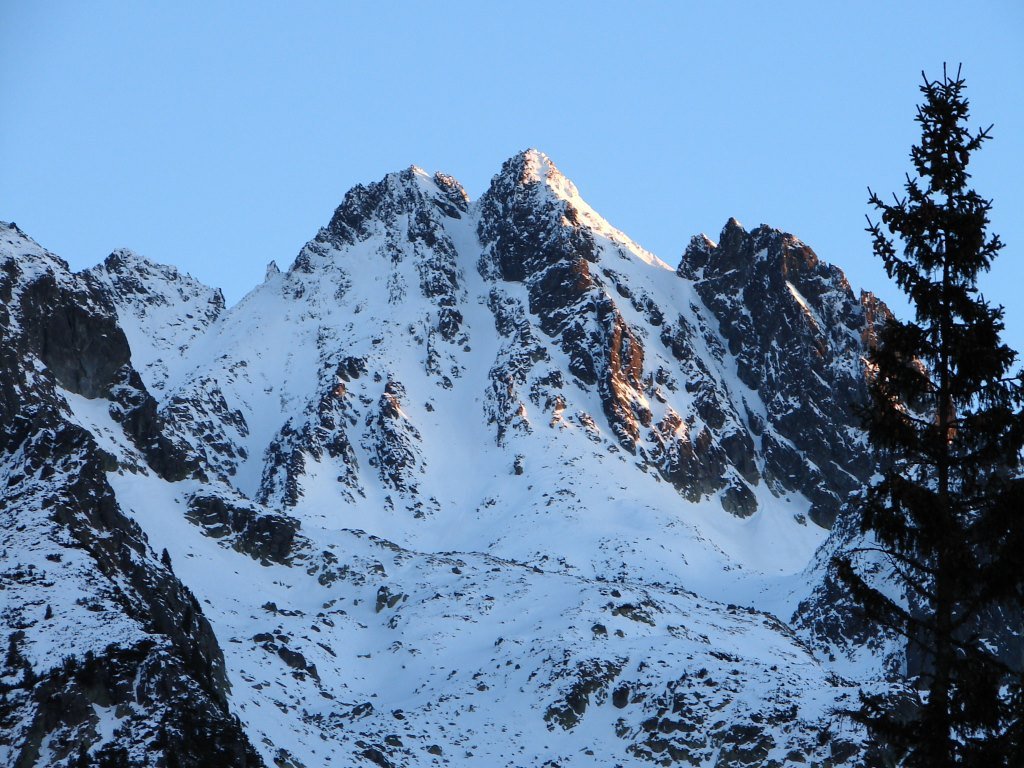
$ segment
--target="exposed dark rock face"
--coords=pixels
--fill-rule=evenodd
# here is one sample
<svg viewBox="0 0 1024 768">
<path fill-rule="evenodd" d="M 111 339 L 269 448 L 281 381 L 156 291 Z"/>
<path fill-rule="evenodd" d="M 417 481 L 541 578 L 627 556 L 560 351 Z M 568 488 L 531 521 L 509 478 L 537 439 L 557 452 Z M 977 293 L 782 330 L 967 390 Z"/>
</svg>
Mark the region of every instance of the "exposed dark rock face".
<svg viewBox="0 0 1024 768">
<path fill-rule="evenodd" d="M 243 442 L 250 432 L 243 412 L 228 404 L 217 382 L 209 377 L 199 377 L 185 391 L 176 391 L 166 398 L 158 410 L 157 418 L 166 423 L 165 432 L 178 443 L 187 445 L 189 453 L 198 457 L 206 477 L 229 478 L 236 473 L 238 464 L 249 456 Z"/>
<path fill-rule="evenodd" d="M 760 483 L 762 460 L 755 446 L 761 425 L 751 415 L 743 393 L 730 393 L 714 367 L 728 363 L 726 351 L 698 312 L 694 312 L 695 321 L 679 313 L 676 319 L 661 326 L 659 338 L 683 373 L 683 390 L 692 397 L 692 411 L 684 416 L 669 407 L 649 436 L 651 458 L 663 476 L 675 485 L 686 498 L 692 501 L 722 491 L 723 508 L 744 517 L 756 506 L 751 489 Z M 670 372 L 660 368 L 655 374 L 655 384 L 671 393 L 679 392 L 679 385 Z M 707 347 L 708 355 L 698 354 L 697 350 L 701 342 Z"/>
<path fill-rule="evenodd" d="M 17 551 L 20 565 L 4 559 L 0 587 L 6 598 L 1 611 L 7 650 L 0 700 L 1 745 L 19 767 L 61 761 L 63 765 L 105 764 L 139 766 L 176 759 L 180 765 L 263 765 L 227 704 L 228 685 L 222 653 L 197 600 L 153 554 L 140 527 L 122 513 L 106 477 L 111 461 L 89 432 L 67 420 L 68 411 L 57 386 L 90 398 L 110 397 L 129 438 L 150 454 L 162 472 L 171 473 L 158 459 L 159 424 L 141 382 L 130 368 L 128 346 L 110 307 L 88 282 L 71 275 L 63 262 L 38 248 L 19 231 L 10 228 L 3 234 L 6 253 L 0 266 L 0 478 L 4 490 L 0 524 L 7 533 L 4 552 Z M 124 738 L 107 744 L 98 739 L 96 707 L 113 708 Z M 64 659 L 40 655 L 52 636 L 64 637 Z M 55 587 L 74 582 L 77 595 Z"/>
<path fill-rule="evenodd" d="M 745 517 L 758 508 L 752 488 L 764 477 L 775 492 L 801 492 L 813 501 L 812 518 L 821 525 L 830 526 L 842 500 L 867 477 L 871 464 L 858 444 L 856 407 L 864 398 L 861 356 L 876 320 L 868 318 L 838 269 L 821 264 L 813 253 L 793 237 L 763 227 L 750 236 L 733 220 L 725 227 L 720 246 L 703 237 L 694 239 L 679 268 L 711 312 L 716 327 L 695 326 L 685 315 L 666 323 L 666 312 L 640 290 L 624 284 L 610 264 L 572 203 L 549 193 L 550 176 L 561 177 L 544 158 L 526 152 L 507 162 L 481 201 L 478 233 L 485 250 L 479 266 L 484 275 L 524 284 L 537 325 L 568 358 L 568 370 L 582 385 L 597 387 L 608 424 L 623 448 L 650 459 L 687 499 L 695 500 L 720 492 L 725 509 Z M 514 394 L 526 383 L 528 370 L 548 356 L 542 344 L 525 340 L 529 330 L 501 318 L 515 315 L 514 298 L 491 296 L 499 330 L 517 335 L 516 352 L 494 371 L 496 410 L 504 414 L 498 438 L 525 408 L 524 399 Z M 647 435 L 655 420 L 646 397 L 672 380 L 671 374 L 656 382 L 657 371 L 645 372 L 645 343 L 635 323 L 626 320 L 612 296 L 613 290 L 638 312 L 684 370 L 695 411 L 680 415 L 669 409 Z M 758 393 L 768 412 L 736 411 L 737 392 L 729 395 L 706 355 L 696 353 L 695 337 L 707 344 L 713 365 L 734 366 L 741 383 Z M 533 402 L 557 403 L 558 393 L 548 390 Z M 703 318 L 704 309 L 694 307 L 694 317 Z"/>
<path fill-rule="evenodd" d="M 201 297 L 203 301 L 199 315 L 188 319 L 194 320 L 196 329 L 208 327 L 221 315 L 225 308 L 225 301 L 221 290 L 207 288 L 194 279 L 181 273 L 172 266 L 157 264 L 126 249 L 120 249 L 113 252 L 98 266 L 86 271 L 85 276 L 102 283 L 112 300 L 126 306 L 133 300 L 144 305 L 164 307 L 174 310 L 194 297 Z"/>
<path fill-rule="evenodd" d="M 779 727 L 796 726 L 798 707 L 783 698 L 776 707 L 764 712 L 733 713 L 730 719 L 718 718 L 711 722 L 706 721 L 704 699 L 711 698 L 723 709 L 729 707 L 737 692 L 728 676 L 720 677 L 703 668 L 688 673 L 659 692 L 652 692 L 643 698 L 642 708 L 651 715 L 644 719 L 639 733 L 634 735 L 628 751 L 635 757 L 660 765 L 701 765 L 710 760 L 715 764 L 737 768 L 762 768 L 811 763 L 821 751 L 820 745 L 831 740 L 830 753 L 837 758 L 834 765 L 842 765 L 847 756 L 858 753 L 857 745 L 802 724 L 805 734 L 801 743 L 792 744 L 782 759 L 768 757 L 779 747 L 770 730 Z"/>
<path fill-rule="evenodd" d="M 433 180 L 441 194 L 430 195 L 428 207 L 424 207 L 425 196 L 422 187 L 417 184 L 418 169 L 411 167 L 406 170 L 388 175 L 382 182 L 366 185 L 358 185 L 348 192 L 327 226 L 317 237 L 317 242 L 328 242 L 335 245 L 350 245 L 366 239 L 384 223 L 393 222 L 401 215 L 412 215 L 408 230 L 408 240 L 422 239 L 429 246 L 443 236 L 431 219 L 432 207 L 448 218 L 459 218 L 468 211 L 468 199 L 461 185 L 452 177 L 439 173 L 434 175 Z"/>
<path fill-rule="evenodd" d="M 529 150 L 509 160 L 473 206 L 453 178 L 412 168 L 354 188 L 285 274 L 270 266 L 264 283 L 230 310 L 217 290 L 123 250 L 81 275 L 10 227 L 0 228 L 0 515 L 12 541 L 0 548 L 0 609 L 8 652 L 0 684 L 0 752 L 25 764 L 260 765 L 252 744 L 275 765 L 310 768 L 331 760 L 393 766 L 471 762 L 484 733 L 509 744 L 509 718 L 483 710 L 518 700 L 535 720 L 521 732 L 566 740 L 612 712 L 607 755 L 576 749 L 565 762 L 752 765 L 857 764 L 860 746 L 830 734 L 821 708 L 803 707 L 809 677 L 830 706 L 855 686 L 829 671 L 828 655 L 854 655 L 860 643 L 893 669 L 908 659 L 889 637 L 868 637 L 827 568 L 828 553 L 857 539 L 854 522 L 840 514 L 790 627 L 759 610 L 688 592 L 710 566 L 732 585 L 736 571 L 771 570 L 771 553 L 734 554 L 721 531 L 761 531 L 774 543 L 819 535 L 803 515 L 827 527 L 873 466 L 860 440 L 856 410 L 864 395 L 862 357 L 888 310 L 867 293 L 856 300 L 842 275 L 789 234 L 728 222 L 718 244 L 696 237 L 674 271 L 599 218 L 545 156 Z M 404 709 L 388 709 L 389 690 L 365 687 L 389 675 Z M 202 568 L 206 561 L 229 564 L 222 585 Z M 559 599 L 566 605 L 539 620 L 533 610 Z M 255 597 L 222 590 L 251 583 Z"/>
<path fill-rule="evenodd" d="M 263 763 L 245 739 L 238 719 L 223 712 L 223 705 L 198 686 L 180 658 L 169 649 L 148 640 L 128 649 L 112 645 L 100 653 L 87 652 L 82 659 L 67 656 L 61 664 L 37 676 L 18 652 L 18 636 L 12 634 L 8 650 L 0 718 L 5 734 L 0 746 L 12 748 L 17 768 L 46 763 L 78 768 L 90 766 L 147 766 L 160 759 L 163 764 L 202 768 L 213 765 L 262 767 Z M 119 720 L 114 740 L 104 742 L 96 710 L 112 712 Z M 17 722 L 16 717 L 30 711 L 30 721 Z"/>
<path fill-rule="evenodd" d="M 651 454 L 664 477 L 680 488 L 689 500 L 696 501 L 717 491 L 721 486 L 726 467 L 726 454 L 714 441 L 710 432 L 705 426 L 696 436 L 692 436 L 679 415 L 670 410 L 652 431 L 651 436 L 655 444 Z"/>
<path fill-rule="evenodd" d="M 118 708 L 124 740 L 102 748 L 113 756 L 119 744 L 131 746 L 135 756 L 124 757 L 123 765 L 146 765 L 153 757 L 175 755 L 183 765 L 203 765 L 208 756 L 225 760 L 226 765 L 262 765 L 227 706 L 227 687 L 221 651 L 197 601 L 155 557 L 137 526 L 121 514 L 104 476 L 102 454 L 87 433 L 56 418 L 51 432 L 22 444 L 16 465 L 6 463 L 1 474 L 6 483 L 3 526 L 15 534 L 22 551 L 51 550 L 44 570 L 8 571 L 1 576 L 8 594 L 20 586 L 42 588 L 82 576 L 70 570 L 82 551 L 92 564 L 92 593 L 82 594 L 77 600 L 86 610 L 97 611 L 105 625 L 123 625 L 126 632 L 80 657 L 68 656 L 62 665 L 50 670 L 45 661 L 60 664 L 60 659 L 28 661 L 20 657 L 19 638 L 11 634 L 9 660 L 18 659 L 17 683 L 6 684 L 0 707 L 0 721 L 8 723 L 9 743 L 19 765 L 34 765 L 45 738 L 52 755 L 77 757 L 84 748 L 96 743 L 96 716 L 91 705 Z M 3 613 L 4 624 L 40 633 L 39 620 L 15 604 Z M 65 631 L 76 632 L 74 613 L 61 611 L 51 620 L 71 623 Z"/>
<path fill-rule="evenodd" d="M 635 453 L 641 425 L 650 425 L 651 413 L 635 398 L 644 364 L 644 347 L 605 292 L 601 278 L 591 273 L 591 265 L 598 257 L 593 231 L 582 225 L 572 204 L 549 194 L 547 175 L 561 175 L 547 160 L 534 152 L 524 152 L 506 162 L 481 200 L 478 234 L 485 251 L 479 265 L 483 275 L 526 284 L 530 313 L 536 317 L 540 329 L 554 340 L 568 358 L 568 372 L 587 386 L 598 386 L 604 412 L 618 440 L 628 450 Z M 522 378 L 521 363 L 512 374 L 512 379 Z"/>
<path fill-rule="evenodd" d="M 858 539 L 858 516 L 853 509 L 845 509 L 831 530 L 828 543 L 808 569 L 814 576 L 814 589 L 797 607 L 791 623 L 810 638 L 812 643 L 824 653 L 831 656 L 854 656 L 859 653 L 872 653 L 881 657 L 893 678 L 898 677 L 905 659 L 901 653 L 891 653 L 903 644 L 902 639 L 868 622 L 852 601 L 846 587 L 840 580 L 830 560 L 831 552 L 856 546 Z M 865 554 L 856 556 L 862 571 L 881 581 L 885 580 L 889 565 Z"/>
<path fill-rule="evenodd" d="M 190 520 L 204 528 L 209 535 L 218 538 L 229 537 L 232 547 L 266 564 L 270 562 L 289 564 L 297 544 L 298 522 L 282 515 L 267 514 L 256 507 L 241 500 L 234 503 L 218 495 L 197 494 L 190 499 L 188 516 Z"/>
<path fill-rule="evenodd" d="M 572 729 L 577 725 L 591 703 L 598 705 L 603 704 L 607 699 L 611 684 L 620 674 L 628 659 L 620 659 L 609 661 L 591 659 L 580 662 L 572 669 L 560 670 L 561 674 L 556 674 L 555 679 L 562 677 L 571 677 L 571 682 L 563 699 L 549 706 L 545 713 L 545 720 L 552 731 L 556 726 L 566 730 Z"/>
<path fill-rule="evenodd" d="M 80 281 L 62 280 L 56 270 L 67 266 L 60 263 L 56 268 L 47 270 L 33 279 L 26 280 L 19 297 L 19 316 L 29 350 L 43 362 L 61 385 L 70 391 L 88 398 L 106 397 L 118 379 L 123 367 L 130 363 L 130 350 L 124 334 L 118 325 L 113 308 L 99 293 Z M 12 278 L 17 279 L 20 265 L 12 259 L 7 269 Z"/>
<path fill-rule="evenodd" d="M 154 470 L 167 479 L 178 480 L 199 471 L 197 458 L 189 455 L 188 446 L 165 436 L 165 427 L 157 412 L 157 404 L 130 363 L 131 354 L 126 337 L 118 324 L 114 306 L 93 280 L 72 278 L 65 263 L 51 256 L 48 261 L 41 261 L 32 266 L 46 266 L 37 276 L 22 278 L 17 260 L 5 261 L 5 271 L 12 283 L 4 292 L 13 292 L 15 283 L 20 281 L 18 323 L 24 333 L 22 354 L 35 356 L 44 364 L 63 388 L 90 399 L 103 398 L 110 399 L 110 415 L 123 426 L 128 437 L 135 443 Z"/>
<path fill-rule="evenodd" d="M 112 418 L 123 426 L 126 434 L 146 459 L 150 467 L 166 480 L 176 481 L 191 477 L 205 477 L 200 460 L 185 441 L 170 435 L 170 431 L 158 411 L 156 400 L 150 395 L 137 372 L 128 365 L 118 371 L 118 380 L 111 388 L 109 395 L 111 402 L 109 412 Z"/>
<path fill-rule="evenodd" d="M 435 304 L 437 312 L 430 324 L 446 342 L 455 342 L 462 324 L 462 315 L 458 309 L 459 273 L 456 249 L 444 227 L 444 219 L 459 219 L 468 212 L 468 199 L 464 190 L 452 177 L 438 173 L 429 182 L 419 169 L 412 167 L 401 172 L 390 174 L 381 181 L 370 185 L 359 185 L 348 192 L 329 223 L 303 251 L 296 261 L 293 270 L 304 272 L 312 269 L 312 259 L 326 254 L 329 247 L 338 248 L 364 241 L 375 234 L 383 235 L 384 243 L 379 255 L 394 262 L 405 259 L 404 243 L 411 243 L 414 261 L 419 275 L 421 293 Z M 396 283 L 391 289 L 390 301 L 399 302 L 404 298 L 406 288 Z"/>
<path fill-rule="evenodd" d="M 401 407 L 405 389 L 399 381 L 388 379 L 375 411 L 370 413 L 366 420 L 368 449 L 372 452 L 371 461 L 384 485 L 399 492 L 413 496 L 417 495 L 417 475 L 422 473 L 422 461 L 418 444 L 421 438 L 418 430 L 404 415 Z"/>
<path fill-rule="evenodd" d="M 860 487 L 870 474 L 872 463 L 861 442 L 857 407 L 867 401 L 861 356 L 888 310 L 869 294 L 857 300 L 840 270 L 820 262 L 812 250 L 791 235 L 764 226 L 748 233 L 733 218 L 724 227 L 717 246 L 704 237 L 693 238 L 679 266 L 679 274 L 693 281 L 698 294 L 717 319 L 719 331 L 727 343 L 741 381 L 759 393 L 773 431 L 760 434 L 768 481 L 805 494 L 813 502 L 812 519 L 824 526 L 830 526 L 847 494 Z M 751 423 L 753 433 L 762 429 Z"/>
<path fill-rule="evenodd" d="M 488 295 L 488 305 L 495 319 L 495 326 L 503 341 L 489 374 L 488 403 L 486 408 L 487 422 L 495 427 L 497 445 L 504 445 L 509 430 L 526 432 L 530 430 L 523 390 L 535 365 L 550 360 L 549 353 L 534 331 L 522 304 L 498 289 L 493 289 Z M 564 409 L 564 398 L 559 401 L 560 376 L 548 380 L 537 393 L 537 398 L 545 400 L 542 405 L 546 411 L 560 414 L 559 405 Z"/>
<path fill-rule="evenodd" d="M 333 465 L 341 468 L 336 481 L 347 489 L 359 493 L 358 464 L 347 430 L 357 424 L 354 414 L 347 404 L 345 382 L 365 371 L 365 363 L 357 359 L 346 358 L 338 365 L 333 386 L 322 395 L 297 428 L 289 421 L 280 431 L 267 450 L 265 465 L 258 495 L 259 503 L 295 506 L 301 495 L 299 480 L 306 471 L 306 456 L 318 461 L 326 456 L 338 461 Z"/>
</svg>

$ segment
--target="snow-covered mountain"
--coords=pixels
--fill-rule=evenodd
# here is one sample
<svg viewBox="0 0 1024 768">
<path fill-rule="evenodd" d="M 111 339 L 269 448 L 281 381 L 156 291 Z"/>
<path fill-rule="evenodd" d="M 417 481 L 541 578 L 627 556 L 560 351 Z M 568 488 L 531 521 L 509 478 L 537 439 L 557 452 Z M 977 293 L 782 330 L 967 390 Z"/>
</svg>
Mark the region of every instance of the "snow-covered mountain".
<svg viewBox="0 0 1024 768">
<path fill-rule="evenodd" d="M 19 766 L 150 765 L 384 766 L 857 765 L 863 758 L 863 734 L 834 710 L 854 704 L 861 687 L 881 685 L 900 657 L 896 645 L 864 634 L 829 575 L 829 554 L 855 535 L 841 514 L 843 502 L 873 471 L 855 411 L 863 396 L 863 355 L 886 309 L 789 233 L 728 221 L 718 241 L 693 237 L 676 269 L 649 253 L 597 214 L 547 157 L 532 149 L 509 159 L 476 202 L 452 178 L 413 167 L 352 191 L 285 272 L 270 264 L 265 281 L 234 306 L 191 277 L 125 250 L 78 274 L 13 225 L 0 225 L 0 480 L 5 538 L 0 559 L 0 607 L 7 645 L 0 685 L 0 762 Z"/>
</svg>

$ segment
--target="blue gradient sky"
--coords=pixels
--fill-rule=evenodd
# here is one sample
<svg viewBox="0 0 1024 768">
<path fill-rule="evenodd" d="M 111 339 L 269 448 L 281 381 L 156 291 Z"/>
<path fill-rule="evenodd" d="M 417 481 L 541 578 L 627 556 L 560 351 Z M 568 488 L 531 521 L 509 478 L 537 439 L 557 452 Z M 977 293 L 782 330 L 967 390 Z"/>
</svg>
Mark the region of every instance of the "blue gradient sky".
<svg viewBox="0 0 1024 768">
<path fill-rule="evenodd" d="M 1024 2 L 547 3 L 52 3 L 0 1 L 0 219 L 14 220 L 38 241 L 82 269 L 121 245 L 183 268 L 236 300 L 260 280 L 269 259 L 286 265 L 329 216 L 348 188 L 410 164 L 451 173 L 477 198 L 505 158 L 531 145 L 548 153 L 598 212 L 673 265 L 691 235 L 704 230 L 714 237 L 731 214 L 751 228 L 762 222 L 796 233 L 825 259 L 844 267 L 853 284 L 897 300 L 863 233 L 866 189 L 899 191 L 917 129 L 913 121 L 921 69 L 937 75 L 944 61 L 963 62 L 977 123 L 995 123 L 994 139 L 977 158 L 974 185 L 995 200 L 993 227 L 1009 245 L 984 285 L 988 297 L 1007 306 L 1008 341 L 1024 346 Z"/>
</svg>

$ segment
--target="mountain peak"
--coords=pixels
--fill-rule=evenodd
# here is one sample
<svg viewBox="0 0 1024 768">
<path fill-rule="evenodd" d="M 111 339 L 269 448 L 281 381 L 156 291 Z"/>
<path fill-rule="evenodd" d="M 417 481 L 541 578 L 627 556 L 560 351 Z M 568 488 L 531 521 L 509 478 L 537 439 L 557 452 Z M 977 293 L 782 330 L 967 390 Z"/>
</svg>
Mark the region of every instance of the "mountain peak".
<svg viewBox="0 0 1024 768">
<path fill-rule="evenodd" d="M 423 190 L 428 190 L 431 183 L 431 177 L 425 170 L 413 164 L 401 170 L 387 173 L 379 183 L 383 185 L 393 194 L 399 194 L 411 188 L 417 188 Z"/>
<path fill-rule="evenodd" d="M 169 271 L 177 272 L 176 268 L 170 266 L 164 267 L 128 248 L 118 248 L 111 252 L 102 263 L 102 268 L 108 272 L 115 273 L 124 273 L 140 269 L 148 270 L 161 267 Z"/>
<path fill-rule="evenodd" d="M 549 156 L 536 148 L 529 148 L 519 153 L 515 158 L 521 162 L 524 179 L 541 182 L 545 182 L 550 176 L 564 178 Z"/>
<path fill-rule="evenodd" d="M 102 263 L 87 270 L 87 274 L 110 286 L 117 293 L 124 295 L 146 295 L 159 303 L 173 303 L 183 296 L 202 296 L 223 309 L 224 301 L 221 291 L 205 284 L 174 266 L 160 263 L 127 248 L 118 248 L 111 252 Z"/>
<path fill-rule="evenodd" d="M 435 207 L 449 218 L 459 218 L 468 211 L 468 196 L 460 183 L 451 176 L 439 172 L 432 175 L 412 164 L 404 170 L 390 173 L 378 181 L 366 185 L 358 184 L 347 192 L 328 225 L 318 233 L 316 240 L 337 246 L 351 244 L 366 239 L 375 228 L 375 223 L 389 224 L 401 215 Z"/>
<path fill-rule="evenodd" d="M 518 186 L 546 188 L 554 192 L 556 197 L 563 200 L 569 200 L 580 197 L 576 186 L 561 172 L 547 154 L 535 148 L 529 148 L 516 154 L 503 163 L 501 170 L 494 181 L 501 179 L 509 181 Z"/>
<path fill-rule="evenodd" d="M 211 287 L 173 266 L 158 263 L 127 248 L 114 250 L 102 263 L 80 273 L 110 301 L 116 312 L 119 323 L 129 342 L 132 362 L 149 389 L 161 392 L 166 385 L 171 367 L 171 355 L 179 355 L 195 339 L 203 334 L 226 309 L 226 301 L 220 289 Z"/>
<path fill-rule="evenodd" d="M 739 249 L 748 237 L 748 233 L 745 227 L 734 217 L 730 217 L 723 228 L 719 236 L 718 246 L 722 249 L 722 252 L 728 252 Z"/>
<path fill-rule="evenodd" d="M 553 227 L 582 228 L 624 249 L 646 263 L 667 269 L 671 268 L 612 225 L 582 198 L 576 185 L 562 173 L 548 155 L 535 148 L 529 148 L 518 153 L 504 162 L 500 171 L 492 179 L 490 187 L 481 199 L 481 207 L 485 210 L 492 209 L 492 214 L 502 217 L 522 215 L 525 221 L 540 215 L 546 216 Z"/>
<path fill-rule="evenodd" d="M 45 249 L 13 222 L 6 222 L 0 221 L 0 256 L 26 256 L 31 254 L 40 255 L 46 253 Z"/>
<path fill-rule="evenodd" d="M 94 269 L 74 274 L 49 262 L 21 232 L 0 226 L 0 522 L 14 578 L 0 578 L 16 626 L 3 676 L 17 684 L 10 721 L 26 724 L 3 747 L 41 755 L 51 743 L 105 760 L 115 746 L 154 764 L 168 762 L 166 740 L 146 742 L 165 711 L 214 729 L 224 749 L 228 722 L 272 764 L 378 763 L 457 763 L 468 744 L 483 763 L 602 765 L 668 753 L 705 764 L 719 754 L 797 755 L 818 765 L 836 756 L 830 712 L 848 702 L 867 663 L 842 659 L 845 623 L 831 591 L 802 602 L 806 625 L 785 625 L 825 566 L 803 570 L 826 534 L 806 519 L 826 524 L 872 469 L 853 409 L 865 397 L 862 358 L 872 334 L 876 305 L 848 294 L 797 239 L 764 226 L 749 232 L 731 218 L 718 243 L 699 235 L 688 250 L 706 261 L 696 279 L 680 280 L 597 214 L 545 154 L 530 148 L 510 158 L 474 207 L 456 180 L 411 166 L 354 188 L 286 275 L 270 263 L 267 281 L 234 306 L 177 270 L 120 249 Z M 190 750 L 179 762 L 242 763 L 199 754 L 206 743 L 169 719 Z M 36 702 L 55 695 L 76 704 L 38 727 Z M 55 647 L 75 658 L 53 667 Z M 219 694 L 216 712 L 197 696 Z"/>
<path fill-rule="evenodd" d="M 61 258 L 43 247 L 13 222 L 8 223 L 0 221 L 0 262 L 13 261 L 12 270 L 28 282 L 47 273 L 59 281 L 65 281 L 69 272 L 68 264 Z"/>
<path fill-rule="evenodd" d="M 811 249 L 793 235 L 776 228 L 763 224 L 749 232 L 735 217 L 730 217 L 722 229 L 717 243 L 703 234 L 693 237 L 685 250 L 677 271 L 679 275 L 689 279 L 719 276 L 738 270 L 745 274 L 759 260 L 770 259 L 782 273 L 792 269 L 799 271 L 813 270 L 818 264 L 817 258 Z"/>
</svg>

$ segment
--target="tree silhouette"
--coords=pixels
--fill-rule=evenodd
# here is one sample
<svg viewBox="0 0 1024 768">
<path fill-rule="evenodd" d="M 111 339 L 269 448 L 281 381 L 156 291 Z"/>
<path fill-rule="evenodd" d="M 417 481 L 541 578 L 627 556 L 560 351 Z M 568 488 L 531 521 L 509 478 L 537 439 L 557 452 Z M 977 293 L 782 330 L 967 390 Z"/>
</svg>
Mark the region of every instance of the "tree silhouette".
<svg viewBox="0 0 1024 768">
<path fill-rule="evenodd" d="M 869 440 L 882 467 L 860 499 L 861 528 L 870 543 L 863 548 L 883 554 L 903 598 L 882 592 L 859 572 L 848 554 L 837 559 L 839 575 L 869 619 L 907 638 L 908 670 L 917 700 L 908 709 L 881 695 L 864 695 L 855 715 L 896 766 L 1022 766 L 1021 634 L 1024 603 L 1024 481 L 1021 477 L 1021 453 L 1024 446 L 1024 386 L 1010 371 L 1017 355 L 1001 341 L 1003 310 L 986 303 L 976 284 L 1003 245 L 998 236 L 987 233 L 991 203 L 968 187 L 970 158 L 990 136 L 991 128 L 975 131 L 968 129 L 969 108 L 961 72 L 951 77 L 944 67 L 941 80 L 924 79 L 917 117 L 922 137 L 910 154 L 916 177 L 907 176 L 905 196 L 888 203 L 869 190 L 871 206 L 881 214 L 881 222 L 868 221 L 875 255 L 881 258 L 889 275 L 908 296 L 915 312 L 914 322 L 890 321 L 882 330 L 868 360 L 869 405 L 864 411 Z"/>
</svg>

